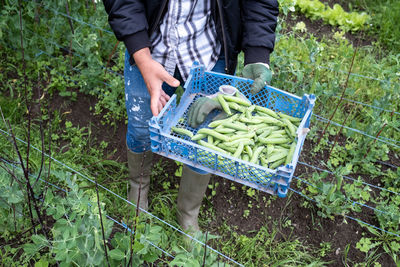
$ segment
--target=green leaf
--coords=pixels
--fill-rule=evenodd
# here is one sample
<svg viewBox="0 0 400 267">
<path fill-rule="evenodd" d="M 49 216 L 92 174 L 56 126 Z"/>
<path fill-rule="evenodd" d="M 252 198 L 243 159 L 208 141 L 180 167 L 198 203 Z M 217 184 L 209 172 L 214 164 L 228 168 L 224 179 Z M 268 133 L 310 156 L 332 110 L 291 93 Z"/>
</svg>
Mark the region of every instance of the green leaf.
<svg viewBox="0 0 400 267">
<path fill-rule="evenodd" d="M 187 256 L 183 255 L 181 255 L 177 254 L 179 255 L 175 256 L 174 260 L 169 263 L 170 266 L 185 266 L 185 265 L 187 261 Z"/>
<path fill-rule="evenodd" d="M 187 266 L 196 267 L 200 267 L 200 263 L 196 260 L 192 258 L 188 258 L 188 255 L 184 254 L 178 254 L 170 264 L 172 266 L 182 266 L 180 267 Z"/>
<path fill-rule="evenodd" d="M 60 261 L 62 261 L 66 259 L 67 254 L 64 250 L 60 250 L 58 251 L 57 251 L 56 255 L 55 260 Z"/>
<path fill-rule="evenodd" d="M 134 246 L 133 244 L 133 251 L 137 253 L 138 252 L 144 248 L 144 245 L 138 242 L 135 242 Z"/>
<path fill-rule="evenodd" d="M 69 228 L 66 228 L 63 232 L 63 239 L 65 240 L 69 238 Z"/>
<path fill-rule="evenodd" d="M 14 183 L 12 186 L 8 186 L 4 188 L 0 188 L 1 189 L 3 189 L 0 192 L 3 198 L 7 199 L 7 202 L 12 204 L 16 204 L 22 202 L 24 199 L 23 191 L 19 190 L 18 186 Z"/>
<path fill-rule="evenodd" d="M 23 200 L 23 196 L 22 192 L 14 192 L 9 195 L 7 199 L 9 203 L 16 204 L 22 201 Z"/>
<path fill-rule="evenodd" d="M 358 243 L 357 241 L 356 248 L 358 248 L 361 252 L 365 252 L 366 253 L 378 245 L 380 244 L 378 243 L 372 243 L 370 238 L 368 238 L 362 237 Z"/>
<path fill-rule="evenodd" d="M 36 245 L 37 244 L 27 243 L 29 244 L 24 244 L 23 247 L 25 253 L 31 256 L 32 256 L 37 253 L 40 249 L 40 246 Z"/>
<path fill-rule="evenodd" d="M 120 260 L 124 259 L 126 255 L 120 250 L 118 249 L 114 249 L 110 251 L 108 252 L 110 253 L 108 253 L 111 258 L 116 260 Z"/>
<path fill-rule="evenodd" d="M 92 263 L 96 266 L 100 265 L 105 259 L 105 255 L 103 251 L 104 250 L 96 250 L 94 254 L 92 259 L 91 260 Z"/>
<path fill-rule="evenodd" d="M 49 262 L 45 260 L 41 259 L 37 262 L 36 262 L 34 266 L 37 267 L 47 267 L 49 266 Z"/>
<path fill-rule="evenodd" d="M 398 243 L 394 241 L 392 241 L 390 245 L 391 249 L 395 252 L 396 252 L 400 251 L 400 243 Z"/>
<path fill-rule="evenodd" d="M 65 214 L 65 210 L 63 206 L 57 206 L 56 209 L 56 214 L 54 214 L 53 218 L 57 220 L 59 219 Z"/>
<path fill-rule="evenodd" d="M 143 260 L 146 262 L 151 263 L 155 261 L 159 258 L 157 254 L 156 253 L 152 253 L 150 252 L 148 253 L 143 256 Z"/>
<path fill-rule="evenodd" d="M 178 166 L 178 167 L 175 172 L 175 176 L 180 177 L 182 177 L 182 173 L 183 167 L 182 166 Z"/>
<path fill-rule="evenodd" d="M 47 240 L 41 235 L 32 235 L 31 238 L 32 240 L 36 245 L 43 246 L 47 244 Z"/>
</svg>

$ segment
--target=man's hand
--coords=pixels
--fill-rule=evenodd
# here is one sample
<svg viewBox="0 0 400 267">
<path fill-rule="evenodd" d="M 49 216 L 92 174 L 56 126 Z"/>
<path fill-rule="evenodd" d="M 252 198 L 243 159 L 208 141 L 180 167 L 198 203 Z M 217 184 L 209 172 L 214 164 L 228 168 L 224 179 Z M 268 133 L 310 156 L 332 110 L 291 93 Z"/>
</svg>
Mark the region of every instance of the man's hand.
<svg viewBox="0 0 400 267">
<path fill-rule="evenodd" d="M 264 63 L 252 63 L 254 64 L 249 64 L 245 66 L 242 73 L 243 77 L 254 80 L 254 81 L 251 88 L 251 93 L 254 94 L 258 93 L 258 92 L 268 84 L 269 84 L 272 78 L 272 74 L 270 70 L 268 65 Z"/>
<path fill-rule="evenodd" d="M 133 54 L 134 59 L 142 75 L 148 90 L 151 98 L 151 102 L 150 107 L 153 115 L 157 116 L 162 109 L 170 98 L 162 89 L 162 85 L 164 81 L 169 85 L 173 87 L 179 87 L 180 82 L 168 73 L 161 64 L 152 59 L 149 48 L 144 48 L 139 50 Z"/>
<path fill-rule="evenodd" d="M 192 128 L 196 128 L 202 123 L 203 123 L 209 113 L 215 109 L 218 109 L 222 110 L 222 106 L 220 104 L 217 99 L 214 99 L 206 97 L 200 97 L 193 103 L 189 110 L 188 115 L 188 123 Z"/>
</svg>

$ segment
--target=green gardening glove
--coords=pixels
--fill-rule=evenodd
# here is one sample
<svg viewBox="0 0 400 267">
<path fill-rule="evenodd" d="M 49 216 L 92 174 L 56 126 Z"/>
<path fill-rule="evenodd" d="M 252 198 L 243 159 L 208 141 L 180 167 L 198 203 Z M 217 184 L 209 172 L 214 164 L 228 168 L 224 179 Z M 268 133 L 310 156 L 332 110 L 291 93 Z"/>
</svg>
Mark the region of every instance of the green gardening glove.
<svg viewBox="0 0 400 267">
<path fill-rule="evenodd" d="M 269 68 L 269 65 L 264 63 L 254 63 L 250 64 L 247 64 L 244 68 L 242 72 L 242 77 L 254 80 L 250 91 L 253 95 L 256 94 L 263 88 L 268 84 L 269 84 L 272 78 L 272 73 Z"/>
<path fill-rule="evenodd" d="M 200 97 L 193 103 L 189 110 L 188 115 L 188 123 L 190 127 L 196 128 L 202 123 L 203 123 L 209 113 L 215 109 L 219 109 L 222 110 L 222 106 L 220 104 L 217 99 L 210 98 L 206 97 Z"/>
</svg>

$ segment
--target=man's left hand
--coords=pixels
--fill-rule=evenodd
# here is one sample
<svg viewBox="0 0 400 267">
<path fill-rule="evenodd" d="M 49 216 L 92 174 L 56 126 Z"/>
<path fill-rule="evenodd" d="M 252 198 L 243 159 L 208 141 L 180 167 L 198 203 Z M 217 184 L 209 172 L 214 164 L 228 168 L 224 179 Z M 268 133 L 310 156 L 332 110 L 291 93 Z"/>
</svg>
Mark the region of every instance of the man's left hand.
<svg viewBox="0 0 400 267">
<path fill-rule="evenodd" d="M 269 68 L 269 65 L 264 63 L 253 63 L 245 66 L 242 73 L 243 77 L 254 80 L 254 81 L 251 88 L 251 92 L 252 94 L 256 94 L 263 88 L 268 84 L 270 84 L 270 82 L 272 78 L 272 73 Z"/>
</svg>

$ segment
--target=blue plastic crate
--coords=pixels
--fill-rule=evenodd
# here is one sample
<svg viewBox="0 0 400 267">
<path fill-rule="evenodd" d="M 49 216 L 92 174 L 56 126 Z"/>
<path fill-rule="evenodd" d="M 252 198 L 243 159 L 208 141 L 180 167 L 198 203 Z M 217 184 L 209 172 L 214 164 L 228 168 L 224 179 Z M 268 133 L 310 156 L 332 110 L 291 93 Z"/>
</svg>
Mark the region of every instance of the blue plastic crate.
<svg viewBox="0 0 400 267">
<path fill-rule="evenodd" d="M 189 77 L 184 86 L 185 90 L 178 106 L 176 95 L 173 95 L 158 116 L 151 119 L 149 124 L 150 128 L 151 147 L 153 152 L 228 179 L 274 195 L 285 197 L 288 191 L 307 132 L 305 128 L 308 128 L 315 100 L 315 95 L 304 95 L 302 98 L 281 90 L 267 86 L 254 96 L 250 92 L 251 80 L 239 77 L 205 71 L 204 65 L 194 64 Z M 199 97 L 216 93 L 221 85 L 232 85 L 241 91 L 252 103 L 302 119 L 297 132 L 297 146 L 291 163 L 273 170 L 260 165 L 247 162 L 218 152 L 200 145 L 195 142 L 191 141 L 189 137 L 171 132 L 171 127 L 176 126 L 188 129 L 196 134 L 199 129 L 207 126 L 217 111 L 209 115 L 204 123 L 197 128 L 192 128 L 187 125 L 187 113 L 192 103 Z"/>
</svg>

